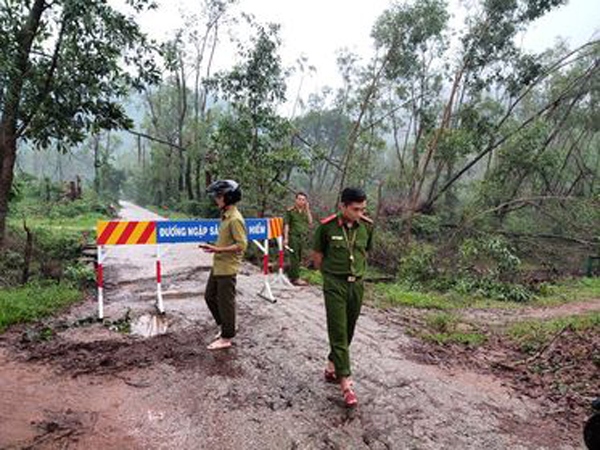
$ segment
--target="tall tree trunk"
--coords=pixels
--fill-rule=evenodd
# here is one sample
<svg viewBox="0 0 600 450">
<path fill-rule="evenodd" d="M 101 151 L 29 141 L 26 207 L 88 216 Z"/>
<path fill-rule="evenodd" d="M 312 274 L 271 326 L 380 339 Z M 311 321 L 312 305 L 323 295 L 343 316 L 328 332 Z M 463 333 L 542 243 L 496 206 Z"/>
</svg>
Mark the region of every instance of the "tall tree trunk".
<svg viewBox="0 0 600 450">
<path fill-rule="evenodd" d="M 94 165 L 94 179 L 93 181 L 94 191 L 98 196 L 100 193 L 100 180 L 99 169 L 101 165 L 100 158 L 100 138 L 97 133 L 93 138 Z"/>
<path fill-rule="evenodd" d="M 387 65 L 389 58 L 388 54 L 382 62 L 381 66 L 374 75 L 372 80 L 366 91 L 365 95 L 361 102 L 358 116 L 354 123 L 350 133 L 346 152 L 342 159 L 342 172 L 340 176 L 340 180 L 338 190 L 338 198 L 345 186 L 348 170 L 351 164 L 354 151 L 360 134 L 359 132 L 362 124 L 362 120 L 368 109 L 371 104 L 371 100 L 375 95 L 381 78 Z"/>
<path fill-rule="evenodd" d="M 196 197 L 199 201 L 202 197 L 204 192 L 204 187 L 202 183 L 201 182 L 201 172 L 202 174 L 201 166 L 201 162 L 200 155 L 197 155 L 196 158 L 195 164 L 196 168 L 195 172 L 196 190 Z"/>
<path fill-rule="evenodd" d="M 31 261 L 33 250 L 33 235 L 27 224 L 25 219 L 23 219 L 23 228 L 26 234 L 26 243 L 24 253 L 24 259 L 22 275 L 21 280 L 21 284 L 24 285 L 28 282 L 29 278 Z"/>
<path fill-rule="evenodd" d="M 383 189 L 383 184 L 384 184 L 382 180 L 378 180 L 377 193 L 377 199 L 375 215 L 375 220 L 374 218 L 375 223 L 379 223 L 379 219 L 382 211 L 381 212 L 383 205 L 383 197 L 382 193 Z"/>
<path fill-rule="evenodd" d="M 13 179 L 13 172 L 16 159 L 16 140 L 6 128 L 6 124 L 0 124 L 0 212 L 0 250 L 3 246 L 6 229 L 6 221 L 8 213 L 8 201 Z"/>
<path fill-rule="evenodd" d="M 449 125 L 454 104 L 455 97 L 466 67 L 466 63 L 463 64 L 456 73 L 452 88 L 450 92 L 449 98 L 445 106 L 442 118 L 439 126 L 433 137 L 428 143 L 425 154 L 422 161 L 416 169 L 408 196 L 409 200 L 408 214 L 403 226 L 403 243 L 407 246 L 410 242 L 413 216 L 419 207 L 419 203 L 424 182 L 429 165 L 437 149 L 438 143 L 444 131 Z"/>
<path fill-rule="evenodd" d="M 187 189 L 188 199 L 190 200 L 194 200 L 194 196 L 192 180 L 192 158 L 190 153 L 188 152 L 186 160 L 185 183 Z"/>
<path fill-rule="evenodd" d="M 14 167 L 16 162 L 17 140 L 17 125 L 24 81 L 29 64 L 29 56 L 34 38 L 39 28 L 41 17 L 46 6 L 45 0 L 35 0 L 32 6 L 27 20 L 17 34 L 18 49 L 14 57 L 14 74 L 8 81 L 6 88 L 6 95 L 0 123 L 0 249 L 3 248 L 6 229 L 6 221 L 8 213 L 8 203 L 14 175 Z"/>
</svg>

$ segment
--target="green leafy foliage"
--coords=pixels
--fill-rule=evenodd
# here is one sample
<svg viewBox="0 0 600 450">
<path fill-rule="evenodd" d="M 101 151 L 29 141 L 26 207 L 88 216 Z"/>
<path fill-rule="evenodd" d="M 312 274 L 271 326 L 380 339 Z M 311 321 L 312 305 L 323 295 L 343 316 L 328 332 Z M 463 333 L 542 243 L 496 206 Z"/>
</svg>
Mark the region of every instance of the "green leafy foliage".
<svg viewBox="0 0 600 450">
<path fill-rule="evenodd" d="M 412 233 L 419 239 L 432 239 L 439 238 L 441 232 L 442 218 L 437 215 L 432 215 L 418 214 L 413 219 L 412 224 Z"/>
<path fill-rule="evenodd" d="M 26 241 L 24 222 L 32 235 L 32 251 L 29 269 L 29 280 L 43 282 L 49 279 L 59 282 L 65 280 L 82 287 L 88 287 L 94 278 L 93 268 L 77 262 L 80 257 L 84 246 L 94 241 L 97 221 L 109 219 L 114 211 L 110 204 L 100 201 L 93 191 L 87 191 L 83 198 L 71 201 L 61 197 L 47 201 L 47 194 L 54 191 L 53 186 L 48 180 L 38 180 L 29 176 L 19 177 L 22 195 L 19 201 L 11 203 L 13 214 L 9 222 L 9 241 L 0 258 L 0 285 L 10 286 L 20 282 L 25 263 Z"/>
<path fill-rule="evenodd" d="M 456 279 L 455 283 L 452 285 L 452 289 L 459 294 L 466 295 L 474 295 L 502 301 L 523 302 L 527 302 L 533 298 L 533 292 L 527 287 L 517 283 L 501 282 L 488 277 L 480 277 L 464 276 Z"/>
<path fill-rule="evenodd" d="M 292 128 L 288 120 L 281 118 L 275 111 L 276 106 L 285 99 L 285 89 L 284 72 L 278 50 L 281 44 L 278 34 L 278 27 L 273 25 L 265 27 L 258 25 L 250 47 L 242 49 L 241 55 L 243 62 L 235 66 L 231 71 L 217 75 L 211 84 L 218 87 L 219 91 L 230 104 L 232 112 L 222 117 L 213 136 L 213 173 L 224 174 L 241 182 L 242 186 L 252 186 L 254 189 L 248 191 L 247 201 L 262 214 L 267 210 L 267 206 L 286 192 L 283 181 L 293 169 L 302 169 L 307 167 L 307 161 L 298 149 L 290 145 Z"/>
<path fill-rule="evenodd" d="M 438 0 L 423 0 L 410 4 L 397 4 L 384 12 L 378 19 L 373 29 L 372 35 L 378 47 L 384 48 L 388 55 L 389 62 L 386 75 L 390 78 L 408 78 L 418 73 L 425 61 L 420 61 L 416 55 L 420 52 L 425 52 L 428 46 L 441 44 L 442 40 L 441 34 L 445 30 L 449 16 L 445 2 Z"/>
<path fill-rule="evenodd" d="M 459 249 L 459 260 L 462 271 L 469 274 L 474 274 L 481 275 L 485 278 L 496 279 L 512 279 L 519 269 L 521 262 L 511 245 L 503 238 L 496 236 L 490 236 L 491 237 L 473 239 L 469 238 L 465 239 Z"/>
<path fill-rule="evenodd" d="M 48 147 L 56 138 L 63 149 L 69 143 L 81 142 L 85 136 L 84 131 L 94 129 L 107 129 L 132 126 L 117 100 L 127 94 L 128 87 L 141 87 L 144 83 L 157 80 L 157 74 L 153 60 L 152 48 L 136 23 L 128 16 L 115 10 L 104 2 L 94 0 L 84 3 L 66 0 L 51 2 L 44 8 L 38 28 L 30 30 L 34 38 L 31 53 L 27 54 L 28 66 L 21 93 L 19 113 L 22 125 L 26 127 L 23 136 L 34 141 L 41 146 Z M 8 40 L 0 48 L 0 60 L 4 62 L 0 67 L 0 77 L 9 82 L 2 87 L 8 92 L 17 77 L 24 77 L 16 63 L 20 40 L 15 38 L 38 2 L 12 2 L 12 7 L 2 9 L 1 34 Z M 4 111 L 7 106 L 8 95 L 0 95 L 0 108 Z M 139 0 L 131 3 L 138 9 L 148 5 L 147 0 Z M 123 61 L 131 68 L 136 67 L 138 72 L 128 70 Z M 46 56 L 50 48 L 51 57 Z"/>
<path fill-rule="evenodd" d="M 424 285 L 436 277 L 437 270 L 434 263 L 435 261 L 436 248 L 432 245 L 424 243 L 413 243 L 400 260 L 399 277 L 414 286 L 420 286 Z"/>
<path fill-rule="evenodd" d="M 93 267 L 88 264 L 75 263 L 70 265 L 65 268 L 64 273 L 65 280 L 69 282 L 74 286 L 81 288 L 88 288 L 94 286 L 96 279 L 96 273 Z"/>
<path fill-rule="evenodd" d="M 320 286 L 323 284 L 323 280 L 321 272 L 316 270 L 312 270 L 301 267 L 300 272 L 300 278 L 306 281 L 312 285 L 316 285 Z"/>
</svg>

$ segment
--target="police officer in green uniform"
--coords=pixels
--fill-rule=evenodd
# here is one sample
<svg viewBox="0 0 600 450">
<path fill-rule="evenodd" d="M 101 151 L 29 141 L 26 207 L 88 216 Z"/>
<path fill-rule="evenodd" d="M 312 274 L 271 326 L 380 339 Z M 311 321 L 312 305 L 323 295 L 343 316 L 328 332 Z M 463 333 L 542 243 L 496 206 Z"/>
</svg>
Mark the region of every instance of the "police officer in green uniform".
<svg viewBox="0 0 600 450">
<path fill-rule="evenodd" d="M 358 401 L 352 387 L 349 348 L 361 308 L 364 290 L 363 281 L 366 267 L 367 253 L 372 247 L 373 226 L 372 221 L 364 215 L 366 208 L 366 194 L 361 188 L 345 188 L 342 193 L 338 213 L 324 219 L 314 233 L 313 258 L 315 265 L 322 273 L 330 350 L 324 376 L 326 381 L 339 383 L 341 388 L 346 406 L 353 407 L 357 405 Z"/>
<path fill-rule="evenodd" d="M 215 245 L 207 244 L 200 244 L 201 248 L 210 253 L 214 253 L 212 269 L 205 290 L 205 301 L 216 323 L 222 328 L 215 341 L 206 348 L 213 350 L 225 349 L 231 347 L 233 338 L 236 332 L 236 305 L 235 301 L 236 287 L 236 277 L 242 260 L 243 254 L 247 247 L 247 238 L 244 219 L 235 205 L 241 198 L 241 190 L 238 183 L 232 180 L 217 180 L 207 188 L 207 192 L 212 196 L 221 211 L 221 222 L 217 241 Z"/>
<path fill-rule="evenodd" d="M 304 286 L 308 284 L 305 281 L 300 279 L 300 269 L 305 245 L 313 220 L 308 201 L 307 196 L 304 192 L 297 192 L 295 198 L 295 204 L 287 210 L 284 219 L 284 246 L 288 247 L 290 264 L 287 273 L 289 278 L 292 283 L 298 286 Z"/>
</svg>

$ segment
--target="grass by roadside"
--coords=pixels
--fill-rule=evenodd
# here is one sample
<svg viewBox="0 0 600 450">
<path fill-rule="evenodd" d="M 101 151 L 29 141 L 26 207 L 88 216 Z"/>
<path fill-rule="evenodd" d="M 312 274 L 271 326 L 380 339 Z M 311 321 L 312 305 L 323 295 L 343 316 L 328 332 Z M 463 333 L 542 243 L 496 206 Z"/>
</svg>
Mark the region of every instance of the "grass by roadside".
<svg viewBox="0 0 600 450">
<path fill-rule="evenodd" d="M 553 306 L 569 302 L 590 300 L 596 298 L 600 298 L 600 277 L 590 277 L 586 278 L 565 280 L 553 285 L 543 285 L 540 289 L 540 295 L 536 296 L 533 303 L 536 306 Z"/>
<path fill-rule="evenodd" d="M 30 322 L 35 321 L 52 314 L 82 299 L 83 293 L 78 289 L 68 284 L 63 283 L 46 285 L 36 284 L 30 284 L 25 286 L 0 290 L 0 332 L 2 332 L 9 326 L 13 324 Z"/>
<path fill-rule="evenodd" d="M 36 321 L 53 314 L 83 298 L 85 289 L 93 283 L 95 275 L 90 256 L 82 256 L 82 250 L 95 241 L 96 222 L 100 220 L 109 220 L 116 213 L 109 199 L 102 199 L 89 190 L 82 198 L 71 200 L 53 195 L 49 201 L 39 190 L 38 183 L 34 180 L 22 184 L 18 196 L 11 201 L 6 243 L 0 255 L 0 333 L 6 330 L 10 325 Z"/>
<path fill-rule="evenodd" d="M 505 332 L 510 339 L 518 345 L 521 350 L 526 353 L 533 353 L 537 351 L 545 345 L 558 334 L 567 328 L 574 332 L 586 334 L 600 334 L 600 312 L 593 312 L 583 315 L 562 317 L 549 320 L 528 320 L 519 322 L 509 325 Z M 600 354 L 597 354 L 598 363 L 600 365 Z"/>
<path fill-rule="evenodd" d="M 34 231 L 41 230 L 61 232 L 95 233 L 97 220 L 108 220 L 110 212 L 108 206 L 92 196 L 91 198 L 80 199 L 70 202 L 42 202 L 38 199 L 26 198 L 12 205 L 12 211 L 8 218 L 8 224 L 15 230 L 20 232 L 23 228 L 23 219 L 27 221 L 27 226 Z"/>
<path fill-rule="evenodd" d="M 576 280 L 567 280 L 544 288 L 530 303 L 492 300 L 471 295 L 462 295 L 452 292 L 445 293 L 416 291 L 400 283 L 388 284 L 376 284 L 368 288 L 368 299 L 375 307 L 386 308 L 402 307 L 422 311 L 410 330 L 411 334 L 428 342 L 440 345 L 459 344 L 470 347 L 483 345 L 490 333 L 500 333 L 502 339 L 507 337 L 520 346 L 522 352 L 534 352 L 546 343 L 560 330 L 569 327 L 576 331 L 586 331 L 592 333 L 600 333 L 600 313 L 596 312 L 580 316 L 565 317 L 549 320 L 530 320 L 517 322 L 493 331 L 484 324 L 476 324 L 463 318 L 461 311 L 467 309 L 484 309 L 489 310 L 512 309 L 555 306 L 569 302 L 590 300 L 600 297 L 600 278 L 585 278 Z"/>
<path fill-rule="evenodd" d="M 411 287 L 401 283 L 387 284 L 376 284 L 371 291 L 371 299 L 373 304 L 378 307 L 394 307 L 399 306 L 423 309 L 444 310 L 452 310 L 464 308 L 499 309 L 546 306 L 554 306 L 569 302 L 590 300 L 596 298 L 600 298 L 600 278 L 583 278 L 581 279 L 563 281 L 556 284 L 543 287 L 538 295 L 531 302 L 519 302 L 494 300 L 474 295 L 466 295 L 453 292 L 442 293 L 433 291 L 424 292 L 412 289 Z"/>
<path fill-rule="evenodd" d="M 411 328 L 411 334 L 416 336 L 428 342 L 440 345 L 453 344 L 458 344 L 470 347 L 476 347 L 481 345 L 486 341 L 487 337 L 484 331 L 468 323 L 462 321 L 460 316 L 456 314 L 442 311 L 427 314 L 421 327 Z"/>
<path fill-rule="evenodd" d="M 493 300 L 471 295 L 464 295 L 453 292 L 442 293 L 433 291 L 422 291 L 416 290 L 402 283 L 395 283 L 393 284 L 375 284 L 370 291 L 370 299 L 374 306 L 384 308 L 401 306 L 421 309 L 444 310 L 451 310 L 465 308 L 515 308 L 524 306 L 524 303 Z"/>
<path fill-rule="evenodd" d="M 33 216 L 27 217 L 26 219 L 28 227 L 34 230 L 39 229 L 52 229 L 57 231 L 78 232 L 84 232 L 95 233 L 97 222 L 101 220 L 108 220 L 105 215 L 98 213 L 87 213 L 72 217 Z M 8 223 L 16 229 L 22 228 L 23 219 L 11 218 Z"/>
</svg>

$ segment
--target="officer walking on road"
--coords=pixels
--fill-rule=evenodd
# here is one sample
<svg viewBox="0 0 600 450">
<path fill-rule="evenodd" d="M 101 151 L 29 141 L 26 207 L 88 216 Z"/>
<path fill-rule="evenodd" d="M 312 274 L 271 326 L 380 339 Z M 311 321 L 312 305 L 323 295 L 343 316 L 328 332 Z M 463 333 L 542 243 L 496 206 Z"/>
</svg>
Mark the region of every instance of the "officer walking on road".
<svg viewBox="0 0 600 450">
<path fill-rule="evenodd" d="M 288 277 L 293 284 L 299 286 L 304 286 L 308 284 L 300 278 L 300 268 L 302 261 L 304 249 L 313 220 L 308 201 L 307 196 L 304 192 L 297 192 L 295 198 L 295 204 L 286 211 L 284 222 L 284 245 L 290 248 L 289 256 L 290 264 L 288 271 Z"/>
<path fill-rule="evenodd" d="M 206 347 L 210 350 L 226 349 L 232 346 L 232 341 L 236 332 L 236 276 L 242 261 L 243 254 L 247 247 L 247 238 L 244 219 L 235 204 L 241 200 L 241 190 L 239 184 L 232 180 L 217 180 L 207 188 L 207 192 L 214 200 L 221 211 L 221 223 L 219 228 L 218 239 L 215 245 L 207 244 L 200 244 L 201 248 L 210 253 L 214 253 L 213 264 L 205 290 L 205 297 L 206 303 L 216 323 L 221 327 L 221 331 L 217 336 L 216 340 Z"/>
<path fill-rule="evenodd" d="M 323 219 L 315 232 L 313 248 L 313 258 L 315 266 L 320 269 L 322 273 L 330 350 L 324 376 L 326 381 L 339 383 L 346 407 L 355 407 L 358 401 L 352 385 L 349 349 L 361 308 L 364 290 L 363 279 L 366 270 L 367 252 L 372 249 L 373 221 L 365 216 L 367 198 L 365 192 L 358 188 L 345 188 L 342 193 L 338 213 Z"/>
</svg>

